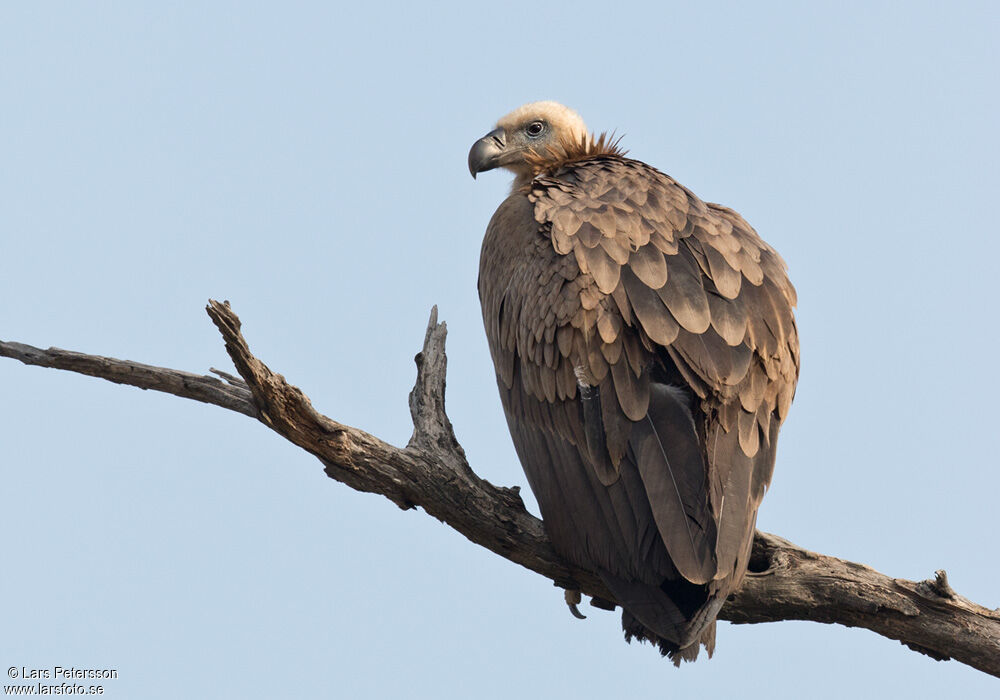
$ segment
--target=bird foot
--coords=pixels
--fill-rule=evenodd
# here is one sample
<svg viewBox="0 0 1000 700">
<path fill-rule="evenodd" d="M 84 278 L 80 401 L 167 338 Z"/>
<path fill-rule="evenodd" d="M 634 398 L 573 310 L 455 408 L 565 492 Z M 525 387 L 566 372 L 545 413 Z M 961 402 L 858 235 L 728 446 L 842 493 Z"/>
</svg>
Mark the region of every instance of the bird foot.
<svg viewBox="0 0 1000 700">
<path fill-rule="evenodd" d="M 586 619 L 586 616 L 580 612 L 577 606 L 581 603 L 582 599 L 581 592 L 578 590 L 574 590 L 566 589 L 564 593 L 565 600 L 573 616 L 579 619 Z"/>
</svg>

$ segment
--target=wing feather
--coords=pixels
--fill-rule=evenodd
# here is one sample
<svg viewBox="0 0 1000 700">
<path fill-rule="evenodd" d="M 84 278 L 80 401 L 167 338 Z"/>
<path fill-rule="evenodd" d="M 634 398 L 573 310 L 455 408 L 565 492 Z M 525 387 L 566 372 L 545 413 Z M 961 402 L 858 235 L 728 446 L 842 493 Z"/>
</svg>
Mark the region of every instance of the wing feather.
<svg viewBox="0 0 1000 700">
<path fill-rule="evenodd" d="M 699 334 L 704 332 L 710 326 L 711 316 L 701 274 L 688 250 L 671 257 L 670 262 L 670 269 L 666 283 L 656 292 L 677 323 L 689 332 Z"/>
<path fill-rule="evenodd" d="M 647 287 L 654 290 L 661 288 L 667 281 L 668 272 L 666 262 L 663 253 L 654 246 L 644 245 L 634 250 L 628 260 L 628 264 L 635 276 Z"/>
<path fill-rule="evenodd" d="M 695 427 L 688 410 L 662 385 L 655 385 L 651 391 L 651 411 L 634 428 L 638 470 L 651 503 L 654 519 L 673 562 L 681 574 L 691 583 L 704 584 L 716 575 L 716 524 L 711 515 L 706 487 L 707 471 Z"/>
<path fill-rule="evenodd" d="M 674 342 L 680 328 L 673 316 L 663 313 L 663 305 L 656 291 L 643 284 L 628 267 L 622 269 L 622 281 L 630 304 L 643 330 L 652 341 L 662 346 L 667 346 Z"/>
</svg>

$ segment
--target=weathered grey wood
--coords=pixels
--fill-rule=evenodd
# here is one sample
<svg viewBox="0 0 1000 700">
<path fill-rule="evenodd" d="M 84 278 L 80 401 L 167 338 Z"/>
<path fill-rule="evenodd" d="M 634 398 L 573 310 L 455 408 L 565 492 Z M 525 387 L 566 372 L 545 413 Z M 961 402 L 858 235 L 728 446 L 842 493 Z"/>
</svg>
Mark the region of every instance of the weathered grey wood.
<svg viewBox="0 0 1000 700">
<path fill-rule="evenodd" d="M 758 531 L 755 536 L 751 567 L 743 585 L 727 602 L 719 617 L 736 624 L 802 620 L 862 627 L 902 643 L 937 660 L 954 659 L 1000 678 L 1000 610 L 991 610 L 957 595 L 948 584 L 945 571 L 936 571 L 934 579 L 917 582 L 889 577 L 867 566 L 805 550 L 777 536 Z"/>
<path fill-rule="evenodd" d="M 594 574 L 569 566 L 554 553 L 540 521 L 525 510 L 517 489 L 497 487 L 473 473 L 445 412 L 446 330 L 433 309 L 421 353 L 417 355 L 417 380 L 409 399 L 415 432 L 405 448 L 394 447 L 365 432 L 337 422 L 315 411 L 305 394 L 252 355 L 240 331 L 240 321 L 228 304 L 211 301 L 207 311 L 220 331 L 242 381 L 216 371 L 229 381 L 131 362 L 55 349 L 44 350 L 21 344 L 0 341 L 0 354 L 34 365 L 63 369 L 210 403 L 254 417 L 321 460 L 327 475 L 356 489 L 384 495 L 402 508 L 420 507 L 480 545 L 554 581 L 559 586 L 591 596 L 596 607 L 608 608 L 614 599 Z M 986 609 L 953 593 L 942 570 L 933 580 L 918 582 L 890 578 L 864 565 L 809 552 L 781 538 L 758 531 L 750 570 L 740 590 L 726 603 L 719 618 L 740 624 L 797 619 L 864 627 L 937 659 L 954 659 L 1000 678 L 1000 611 Z"/>
<path fill-rule="evenodd" d="M 0 356 L 20 360 L 23 364 L 66 370 L 144 389 L 159 391 L 219 406 L 255 418 L 256 412 L 249 389 L 231 385 L 213 377 L 107 357 L 86 354 L 52 347 L 43 349 L 20 343 L 0 341 Z"/>
</svg>

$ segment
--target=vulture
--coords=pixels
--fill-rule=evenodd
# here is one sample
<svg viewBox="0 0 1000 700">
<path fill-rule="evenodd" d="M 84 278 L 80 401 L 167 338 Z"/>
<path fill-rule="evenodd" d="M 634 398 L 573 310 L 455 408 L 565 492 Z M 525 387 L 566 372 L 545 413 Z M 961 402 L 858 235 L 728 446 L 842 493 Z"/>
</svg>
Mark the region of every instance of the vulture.
<svg viewBox="0 0 1000 700">
<path fill-rule="evenodd" d="M 706 202 L 653 166 L 626 157 L 614 138 L 590 134 L 578 113 L 553 101 L 526 104 L 500 119 L 494 129 L 473 144 L 467 161 L 472 175 L 502 167 L 514 173 L 512 190 L 490 219 L 482 246 L 478 284 L 486 333 L 509 430 L 553 546 L 568 562 L 598 575 L 622 609 L 624 637 L 651 642 L 676 662 L 695 659 L 701 646 L 714 653 L 716 616 L 729 595 L 740 586 L 748 566 L 758 507 L 772 477 L 779 426 L 789 412 L 799 371 L 799 347 L 793 311 L 797 298 L 781 256 L 734 210 Z"/>
</svg>

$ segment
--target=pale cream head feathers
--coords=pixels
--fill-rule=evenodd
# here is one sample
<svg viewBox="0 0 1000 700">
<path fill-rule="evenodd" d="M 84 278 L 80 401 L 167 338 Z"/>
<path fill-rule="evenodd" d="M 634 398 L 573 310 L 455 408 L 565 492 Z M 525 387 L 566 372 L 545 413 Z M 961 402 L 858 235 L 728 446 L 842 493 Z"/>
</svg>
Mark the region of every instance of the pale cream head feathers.
<svg viewBox="0 0 1000 700">
<path fill-rule="evenodd" d="M 551 125 L 556 138 L 573 143 L 578 143 L 584 140 L 588 135 L 587 127 L 579 114 L 575 111 L 555 101 L 539 101 L 522 105 L 497 121 L 497 126 L 509 132 L 513 131 L 522 125 L 538 120 L 544 121 Z"/>
</svg>

